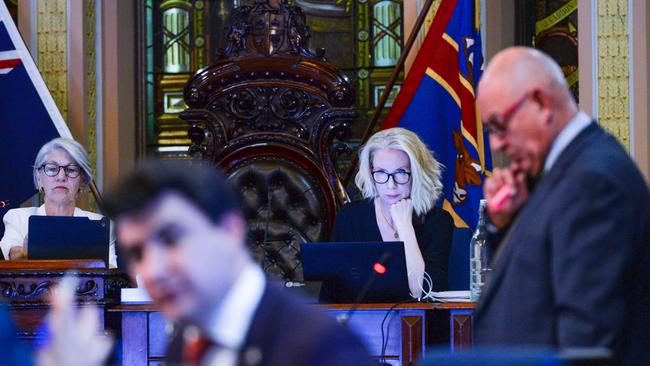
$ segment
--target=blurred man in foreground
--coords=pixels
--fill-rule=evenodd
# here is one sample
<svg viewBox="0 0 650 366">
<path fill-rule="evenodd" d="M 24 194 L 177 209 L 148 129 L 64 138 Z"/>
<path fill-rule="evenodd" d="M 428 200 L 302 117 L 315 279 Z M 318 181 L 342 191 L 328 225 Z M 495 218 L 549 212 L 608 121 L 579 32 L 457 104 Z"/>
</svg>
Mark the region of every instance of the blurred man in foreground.
<svg viewBox="0 0 650 366">
<path fill-rule="evenodd" d="M 168 364 L 215 365 L 364 365 L 370 361 L 358 340 L 332 319 L 285 293 L 266 279 L 263 272 L 251 259 L 245 245 L 247 226 L 236 195 L 214 168 L 181 162 L 149 162 L 127 177 L 106 198 L 106 211 L 115 221 L 119 244 L 133 274 L 139 273 L 148 292 L 164 313 L 179 324 L 168 351 Z"/>
<path fill-rule="evenodd" d="M 577 107 L 559 66 L 549 57 L 534 49 L 519 47 L 506 49 L 495 56 L 483 76 L 479 86 L 478 103 L 493 149 L 504 152 L 512 161 L 508 167 L 496 171 L 485 183 L 484 192 L 488 202 L 488 215 L 494 227 L 491 244 L 498 244 L 493 261 L 494 268 L 475 312 L 475 342 L 481 345 L 529 345 L 558 347 L 606 347 L 612 350 L 621 364 L 650 364 L 650 354 L 647 350 L 650 343 L 650 197 L 646 183 L 635 165 L 617 141 Z"/>
</svg>

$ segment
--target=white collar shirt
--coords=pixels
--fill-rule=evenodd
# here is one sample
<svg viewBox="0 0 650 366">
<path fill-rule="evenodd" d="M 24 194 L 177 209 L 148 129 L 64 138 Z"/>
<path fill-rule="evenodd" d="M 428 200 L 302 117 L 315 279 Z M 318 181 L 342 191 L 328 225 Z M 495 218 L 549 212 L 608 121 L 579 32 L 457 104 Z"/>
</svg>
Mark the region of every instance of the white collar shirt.
<svg viewBox="0 0 650 366">
<path fill-rule="evenodd" d="M 219 345 L 208 352 L 203 362 L 204 365 L 217 366 L 231 366 L 236 365 L 239 352 L 244 343 L 256 311 L 263 295 L 266 282 L 265 275 L 258 265 L 251 262 L 244 269 L 224 298 L 220 306 L 212 315 L 205 330 L 207 336 Z"/>
<path fill-rule="evenodd" d="M 579 111 L 562 130 L 554 140 L 544 163 L 544 172 L 549 172 L 561 154 L 566 148 L 575 138 L 579 133 L 589 126 L 592 122 L 591 118 L 583 111 Z"/>
</svg>

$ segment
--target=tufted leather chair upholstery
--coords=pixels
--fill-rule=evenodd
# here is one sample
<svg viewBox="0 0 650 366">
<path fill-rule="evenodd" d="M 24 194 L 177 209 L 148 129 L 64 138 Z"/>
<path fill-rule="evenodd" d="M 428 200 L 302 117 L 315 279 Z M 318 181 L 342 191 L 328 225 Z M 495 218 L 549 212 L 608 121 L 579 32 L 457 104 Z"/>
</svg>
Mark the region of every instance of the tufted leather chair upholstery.
<svg viewBox="0 0 650 366">
<path fill-rule="evenodd" d="M 196 73 L 187 83 L 184 96 L 189 108 L 180 116 L 190 124 L 188 133 L 192 142 L 190 152 L 195 158 L 208 160 L 223 169 L 231 182 L 241 190 L 245 213 L 249 226 L 249 243 L 252 253 L 267 273 L 286 280 L 301 281 L 300 244 L 306 241 L 328 241 L 336 211 L 348 198 L 336 172 L 336 159 L 350 150 L 345 142 L 350 134 L 350 124 L 356 115 L 352 108 L 354 98 L 349 82 L 342 73 L 324 60 L 323 55 L 310 52 L 306 46 L 308 36 L 302 11 L 297 7 L 288 5 L 285 0 L 256 0 L 253 5 L 240 7 L 235 13 L 233 26 L 228 36 L 229 45 L 219 62 Z"/>
<path fill-rule="evenodd" d="M 231 172 L 229 178 L 235 185 L 241 187 L 246 216 L 249 222 L 249 241 L 254 256 L 263 266 L 266 272 L 282 277 L 290 273 L 296 273 L 291 279 L 300 280 L 299 244 L 312 238 L 322 238 L 328 236 L 327 223 L 323 218 L 327 216 L 328 209 L 324 206 L 326 201 L 321 191 L 312 189 L 318 184 L 310 179 L 310 175 L 292 162 L 281 157 L 247 160 Z"/>
</svg>

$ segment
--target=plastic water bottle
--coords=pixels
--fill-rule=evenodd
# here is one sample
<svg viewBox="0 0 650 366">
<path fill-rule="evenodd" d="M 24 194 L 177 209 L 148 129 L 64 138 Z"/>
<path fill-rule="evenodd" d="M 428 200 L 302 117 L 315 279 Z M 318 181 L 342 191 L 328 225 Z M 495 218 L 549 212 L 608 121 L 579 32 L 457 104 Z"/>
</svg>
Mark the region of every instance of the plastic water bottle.
<svg viewBox="0 0 650 366">
<path fill-rule="evenodd" d="M 483 198 L 480 202 L 479 211 L 479 219 L 477 228 L 470 241 L 470 248 L 469 252 L 470 260 L 470 299 L 473 301 L 478 301 L 482 288 L 485 283 L 487 275 L 490 269 L 488 265 L 489 264 L 488 251 L 486 239 L 486 209 L 487 201 Z"/>
</svg>

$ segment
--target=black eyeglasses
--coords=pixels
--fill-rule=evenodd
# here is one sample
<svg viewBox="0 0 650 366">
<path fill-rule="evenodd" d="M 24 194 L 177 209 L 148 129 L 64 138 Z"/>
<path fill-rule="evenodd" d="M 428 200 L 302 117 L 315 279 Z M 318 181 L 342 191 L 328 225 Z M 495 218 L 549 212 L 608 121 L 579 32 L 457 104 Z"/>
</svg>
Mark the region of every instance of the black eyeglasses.
<svg viewBox="0 0 650 366">
<path fill-rule="evenodd" d="M 388 173 L 382 170 L 374 171 L 372 173 L 373 179 L 376 183 L 380 184 L 384 184 L 388 182 L 388 181 L 391 176 L 396 184 L 404 184 L 408 183 L 410 179 L 411 173 L 400 169 L 392 173 Z"/>
<path fill-rule="evenodd" d="M 508 125 L 510 121 L 518 110 L 522 107 L 529 98 L 535 96 L 537 91 L 532 91 L 525 94 L 509 108 L 500 116 L 494 115 L 490 116 L 485 122 L 484 127 L 488 131 L 490 135 L 501 137 L 506 134 L 508 129 Z"/>
<path fill-rule="evenodd" d="M 72 178 L 76 178 L 80 176 L 81 170 L 80 166 L 75 164 L 71 164 L 64 166 L 60 166 L 54 163 L 47 163 L 42 165 L 39 169 L 42 169 L 47 176 L 54 177 L 58 175 L 62 168 L 67 177 Z"/>
</svg>

